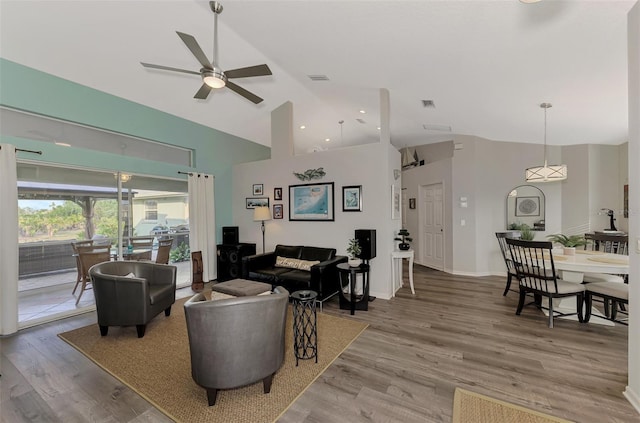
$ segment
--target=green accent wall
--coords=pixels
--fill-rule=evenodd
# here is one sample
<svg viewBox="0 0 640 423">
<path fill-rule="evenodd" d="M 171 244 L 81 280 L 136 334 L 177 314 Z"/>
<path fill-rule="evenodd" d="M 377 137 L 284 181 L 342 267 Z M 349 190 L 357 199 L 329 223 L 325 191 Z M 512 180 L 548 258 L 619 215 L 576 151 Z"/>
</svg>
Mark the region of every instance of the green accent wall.
<svg viewBox="0 0 640 423">
<path fill-rule="evenodd" d="M 42 157 L 20 152 L 20 158 L 38 161 L 106 170 L 120 171 L 172 178 L 180 177 L 177 171 L 192 171 L 213 174 L 215 178 L 215 198 L 216 224 L 218 228 L 232 224 L 232 169 L 234 164 L 270 158 L 270 148 L 140 104 L 133 102 L 0 58 L 0 105 L 41 115 L 156 141 L 193 150 L 195 166 L 191 168 L 84 149 L 58 146 L 52 143 L 29 139 L 0 136 L 1 142 L 12 144 L 20 148 L 43 151 Z M 218 242 L 222 231 L 218 230 Z"/>
</svg>

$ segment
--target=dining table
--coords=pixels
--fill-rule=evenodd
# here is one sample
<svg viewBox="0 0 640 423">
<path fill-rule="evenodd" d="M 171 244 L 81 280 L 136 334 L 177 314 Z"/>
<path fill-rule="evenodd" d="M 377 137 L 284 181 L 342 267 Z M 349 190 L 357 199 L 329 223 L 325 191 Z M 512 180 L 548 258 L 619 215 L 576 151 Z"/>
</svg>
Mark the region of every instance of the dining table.
<svg viewBox="0 0 640 423">
<path fill-rule="evenodd" d="M 562 249 L 554 249 L 552 252 L 554 266 L 561 279 L 570 282 L 579 283 L 583 283 L 583 277 L 585 273 L 598 273 L 620 275 L 627 275 L 629 272 L 629 257 L 625 255 L 608 253 L 598 251 L 584 250 L 576 250 L 574 255 L 564 255 Z M 567 298 L 559 300 L 557 305 L 554 300 L 554 308 L 562 312 L 567 313 L 576 312 L 576 307 L 575 300 L 571 298 Z M 607 325 L 613 325 L 614 323 L 604 319 L 596 319 L 589 322 Z M 592 308 L 592 315 L 598 316 L 602 316 L 602 314 L 595 304 Z M 574 315 L 567 318 L 576 318 Z"/>
</svg>

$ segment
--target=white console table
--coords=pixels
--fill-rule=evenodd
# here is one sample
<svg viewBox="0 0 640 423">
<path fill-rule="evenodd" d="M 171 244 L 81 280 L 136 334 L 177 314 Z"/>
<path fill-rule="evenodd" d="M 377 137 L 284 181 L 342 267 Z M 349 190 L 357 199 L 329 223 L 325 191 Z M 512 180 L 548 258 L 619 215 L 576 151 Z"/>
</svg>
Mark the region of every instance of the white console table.
<svg viewBox="0 0 640 423">
<path fill-rule="evenodd" d="M 413 276 L 414 250 L 410 249 L 411 250 L 396 250 L 392 251 L 391 255 L 392 265 L 392 275 L 394 291 L 395 296 L 395 292 L 396 286 L 400 287 L 403 286 L 402 264 L 402 260 L 406 257 L 409 261 L 409 279 L 411 291 L 415 296 L 415 291 L 414 287 Z M 399 282 L 397 285 L 397 276 L 395 275 L 399 275 Z"/>
</svg>

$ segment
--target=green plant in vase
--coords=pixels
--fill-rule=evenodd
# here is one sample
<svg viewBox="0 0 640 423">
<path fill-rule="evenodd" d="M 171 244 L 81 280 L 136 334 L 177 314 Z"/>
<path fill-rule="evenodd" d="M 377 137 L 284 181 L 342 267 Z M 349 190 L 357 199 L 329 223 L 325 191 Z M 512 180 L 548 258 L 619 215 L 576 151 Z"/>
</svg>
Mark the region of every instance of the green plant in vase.
<svg viewBox="0 0 640 423">
<path fill-rule="evenodd" d="M 348 260 L 348 264 L 353 267 L 359 266 L 363 261 L 358 257 L 361 253 L 361 247 L 357 239 L 349 239 L 348 244 L 346 251 L 349 258 Z"/>
<path fill-rule="evenodd" d="M 565 255 L 574 255 L 576 247 L 587 245 L 587 241 L 583 235 L 572 235 L 568 236 L 563 234 L 553 234 L 546 237 L 552 242 L 559 244 L 563 246 L 563 251 Z"/>
<path fill-rule="evenodd" d="M 519 228 L 520 234 L 520 239 L 530 241 L 534 240 L 535 236 L 535 234 L 531 227 L 526 224 L 521 224 Z"/>
<path fill-rule="evenodd" d="M 412 239 L 408 230 L 403 228 L 398 232 L 398 236 L 393 239 L 396 241 L 400 241 L 399 245 L 398 246 L 399 249 L 405 251 L 410 249 L 410 244 L 408 243 L 412 241 Z"/>
</svg>

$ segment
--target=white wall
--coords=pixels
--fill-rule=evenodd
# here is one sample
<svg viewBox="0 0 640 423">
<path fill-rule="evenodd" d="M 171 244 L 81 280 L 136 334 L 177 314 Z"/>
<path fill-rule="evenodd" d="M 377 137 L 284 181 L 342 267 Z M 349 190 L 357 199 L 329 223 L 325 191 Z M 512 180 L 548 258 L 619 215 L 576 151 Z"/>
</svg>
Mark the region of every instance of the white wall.
<svg viewBox="0 0 640 423">
<path fill-rule="evenodd" d="M 370 261 L 370 294 L 383 299 L 388 299 L 393 295 L 390 254 L 394 247 L 393 236 L 400 227 L 400 220 L 391 220 L 391 185 L 395 182 L 399 191 L 401 181 L 393 179 L 393 169 L 400 169 L 400 154 L 390 143 L 376 143 L 297 156 L 288 155 L 289 148 L 277 146 L 271 151 L 282 153 L 268 160 L 235 165 L 233 171 L 233 224 L 240 227 L 240 242 L 255 242 L 259 253 L 262 249 L 262 235 L 259 222 L 253 222 L 253 210 L 245 209 L 245 197 L 252 197 L 252 184 L 263 184 L 265 196 L 269 196 L 271 209 L 274 204 L 273 189 L 280 186 L 283 190 L 283 200 L 275 203 L 284 205 L 284 219 L 266 221 L 266 251 L 273 251 L 276 244 L 301 245 L 336 248 L 338 254 L 345 255 L 348 239 L 353 238 L 355 229 L 375 229 L 377 238 L 377 256 Z M 312 182 L 334 182 L 335 222 L 313 222 L 289 221 L 289 186 Z M 290 141 L 288 131 L 289 124 L 282 124 L 282 119 L 292 122 L 292 107 L 280 107 L 272 115 L 272 145 Z M 363 212 L 342 212 L 342 187 L 348 185 L 362 185 Z M 321 180 L 302 181 L 292 174 L 321 167 L 327 173 Z"/>
<path fill-rule="evenodd" d="M 447 158 L 403 171 L 403 186 L 409 198 L 417 198 L 418 186 L 445 181 L 445 272 L 478 276 L 505 273 L 504 263 L 495 238 L 495 232 L 506 230 L 506 199 L 509 192 L 517 186 L 527 184 L 524 179 L 524 169 L 539 165 L 544 161 L 542 145 L 493 141 L 471 136 L 455 136 L 453 142 L 463 147 L 452 152 L 453 158 Z M 608 221 L 606 216 L 597 214 L 601 207 L 622 209 L 622 191 L 623 183 L 620 160 L 626 160 L 626 146 L 594 146 L 580 145 L 564 147 L 548 146 L 548 159 L 551 164 L 567 163 L 568 167 L 568 180 L 560 182 L 533 184 L 544 193 L 546 230 L 536 232 L 536 240 L 544 240 L 549 233 L 580 233 L 604 228 Z M 418 229 L 419 209 L 407 210 L 407 227 L 414 237 L 414 248 L 419 248 Z M 416 148 L 421 159 L 428 160 L 432 153 L 427 145 Z M 620 222 L 625 220 L 620 213 L 616 222 L 621 227 L 627 227 Z M 466 197 L 467 208 L 461 207 L 460 197 Z M 432 154 L 442 157 L 442 147 Z"/>
</svg>

